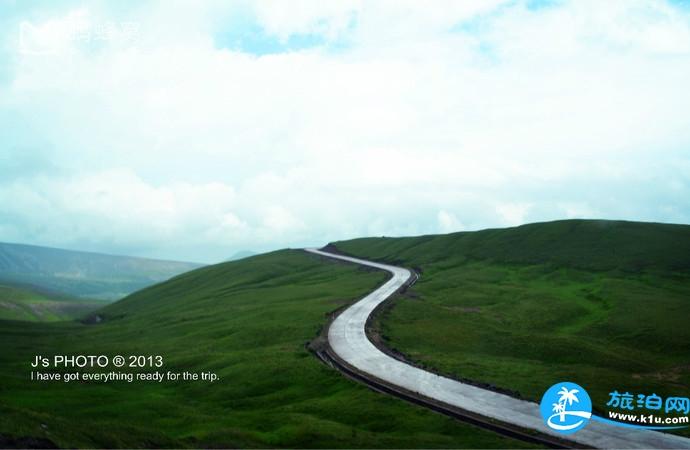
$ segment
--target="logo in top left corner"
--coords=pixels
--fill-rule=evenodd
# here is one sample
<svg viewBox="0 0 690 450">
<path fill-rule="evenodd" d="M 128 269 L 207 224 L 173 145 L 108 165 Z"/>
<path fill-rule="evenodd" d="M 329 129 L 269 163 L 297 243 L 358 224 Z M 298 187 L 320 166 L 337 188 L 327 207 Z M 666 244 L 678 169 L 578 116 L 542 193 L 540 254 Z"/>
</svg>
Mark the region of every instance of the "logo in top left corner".
<svg viewBox="0 0 690 450">
<path fill-rule="evenodd" d="M 553 385 L 544 393 L 540 406 L 540 411 L 545 423 L 550 429 L 565 434 L 573 433 L 585 427 L 589 421 L 592 415 L 592 406 L 590 397 L 584 388 L 572 382 L 561 382 Z"/>
<path fill-rule="evenodd" d="M 19 29 L 19 42 L 18 49 L 20 53 L 27 55 L 54 55 L 58 53 L 59 49 L 60 36 L 58 34 L 57 30 L 51 29 L 45 29 L 27 21 L 21 21 Z"/>
</svg>

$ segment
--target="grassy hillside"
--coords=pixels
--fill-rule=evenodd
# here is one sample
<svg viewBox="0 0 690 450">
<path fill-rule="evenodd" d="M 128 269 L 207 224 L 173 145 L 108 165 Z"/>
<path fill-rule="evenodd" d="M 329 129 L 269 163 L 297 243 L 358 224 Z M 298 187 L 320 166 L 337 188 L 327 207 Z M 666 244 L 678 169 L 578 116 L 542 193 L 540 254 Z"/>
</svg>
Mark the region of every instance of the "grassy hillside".
<svg viewBox="0 0 690 450">
<path fill-rule="evenodd" d="M 106 300 L 113 300 L 121 298 L 137 290 L 168 279 L 181 273 L 200 267 L 200 264 L 83 252 L 27 245 L 0 243 L 0 283 L 27 284 L 62 293 L 69 296 Z"/>
<path fill-rule="evenodd" d="M 380 259 L 414 262 L 420 264 L 477 260 L 524 264 L 549 264 L 555 266 L 597 271 L 617 270 L 627 272 L 654 271 L 679 271 L 686 272 L 690 270 L 690 226 L 686 225 L 597 220 L 565 220 L 553 222 L 528 224 L 519 227 L 404 238 L 363 238 L 337 243 L 338 247 L 347 251 L 374 256 Z"/>
<path fill-rule="evenodd" d="M 687 323 L 690 300 L 690 226 L 624 222 L 571 220 L 527 225 L 515 228 L 408 238 L 376 238 L 337 242 L 337 249 L 353 255 L 415 267 L 423 272 L 411 295 L 401 298 L 379 318 L 377 326 L 387 343 L 420 364 L 451 375 L 493 385 L 538 401 L 546 388 L 557 381 L 574 380 L 588 389 L 596 405 L 605 405 L 610 391 L 677 396 L 690 396 L 690 328 Z"/>
<path fill-rule="evenodd" d="M 525 447 L 520 442 L 509 440 L 370 390 L 347 379 L 312 356 L 304 347 L 326 321 L 326 314 L 371 290 L 383 280 L 385 275 L 322 259 L 299 251 L 282 251 L 195 270 L 141 291 L 102 310 L 105 321 L 97 326 L 74 323 L 36 324 L 0 321 L 0 436 L 45 438 L 65 447 L 311 447 L 342 448 Z M 49 385 L 29 381 L 30 363 L 36 355 L 59 354 L 164 355 L 166 370 L 215 371 L 221 378 L 216 382 L 186 382 L 97 384 L 53 382 Z"/>
<path fill-rule="evenodd" d="M 91 301 L 83 299 L 68 297 L 63 295 L 29 286 L 24 286 L 8 284 L 0 284 L 0 319 L 30 321 L 53 321 L 74 319 L 83 316 L 92 311 L 103 306 L 103 302 Z"/>
</svg>

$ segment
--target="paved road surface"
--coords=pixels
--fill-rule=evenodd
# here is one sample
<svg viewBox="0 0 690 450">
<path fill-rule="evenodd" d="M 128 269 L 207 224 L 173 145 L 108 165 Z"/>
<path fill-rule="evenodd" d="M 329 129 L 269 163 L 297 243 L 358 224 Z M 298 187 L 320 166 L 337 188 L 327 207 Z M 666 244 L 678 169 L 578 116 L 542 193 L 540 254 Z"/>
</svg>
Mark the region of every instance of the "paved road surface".
<svg viewBox="0 0 690 450">
<path fill-rule="evenodd" d="M 552 431 L 545 426 L 541 417 L 538 404 L 494 392 L 434 374 L 402 362 L 384 353 L 371 343 L 365 334 L 365 325 L 368 317 L 376 307 L 399 289 L 413 275 L 407 269 L 326 252 L 314 249 L 306 249 L 311 253 L 385 270 L 393 274 L 391 279 L 341 313 L 333 322 L 328 331 L 328 340 L 332 349 L 342 360 L 362 372 L 404 389 L 485 417 L 575 442 L 588 447 L 605 448 L 690 448 L 690 439 L 654 431 L 625 428 L 593 421 L 576 433 L 565 435 Z"/>
</svg>

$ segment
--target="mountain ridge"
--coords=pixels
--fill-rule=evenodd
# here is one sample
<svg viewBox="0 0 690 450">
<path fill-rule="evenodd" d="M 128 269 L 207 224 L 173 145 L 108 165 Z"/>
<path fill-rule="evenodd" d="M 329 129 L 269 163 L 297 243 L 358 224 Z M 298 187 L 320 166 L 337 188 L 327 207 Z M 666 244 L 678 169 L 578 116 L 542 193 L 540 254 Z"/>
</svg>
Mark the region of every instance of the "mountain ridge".
<svg viewBox="0 0 690 450">
<path fill-rule="evenodd" d="M 568 219 L 555 221 L 533 223 L 507 228 L 495 228 L 438 235 L 426 235 L 411 237 L 362 238 L 333 242 L 332 245 L 341 251 L 355 255 L 364 255 L 390 263 L 412 261 L 417 265 L 449 258 L 487 260 L 523 264 L 550 263 L 561 266 L 592 270 L 620 270 L 628 272 L 637 272 L 646 270 L 677 271 L 690 271 L 690 225 L 614 220 Z"/>
<path fill-rule="evenodd" d="M 80 251 L 18 243 L 0 243 L 0 281 L 31 285 L 77 297 L 110 300 L 119 299 L 135 291 L 155 283 L 163 281 L 181 273 L 203 266 L 197 263 L 184 262 Z"/>
</svg>

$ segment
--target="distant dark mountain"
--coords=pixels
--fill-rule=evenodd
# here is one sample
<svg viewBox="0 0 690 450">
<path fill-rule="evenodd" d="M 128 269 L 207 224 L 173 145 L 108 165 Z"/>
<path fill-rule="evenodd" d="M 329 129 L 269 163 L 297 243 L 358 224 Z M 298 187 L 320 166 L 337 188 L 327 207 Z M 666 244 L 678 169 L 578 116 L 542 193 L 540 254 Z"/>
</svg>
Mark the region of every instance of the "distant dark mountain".
<svg viewBox="0 0 690 450">
<path fill-rule="evenodd" d="M 106 300 L 116 300 L 145 287 L 168 279 L 174 276 L 202 266 L 201 264 L 84 252 L 20 244 L 0 243 L 0 282 L 19 283 L 62 293 L 69 296 Z"/>
<path fill-rule="evenodd" d="M 250 251 L 246 250 L 242 250 L 235 253 L 229 258 L 228 257 L 227 261 L 233 261 L 238 260 L 257 255 L 257 253 Z"/>
</svg>

